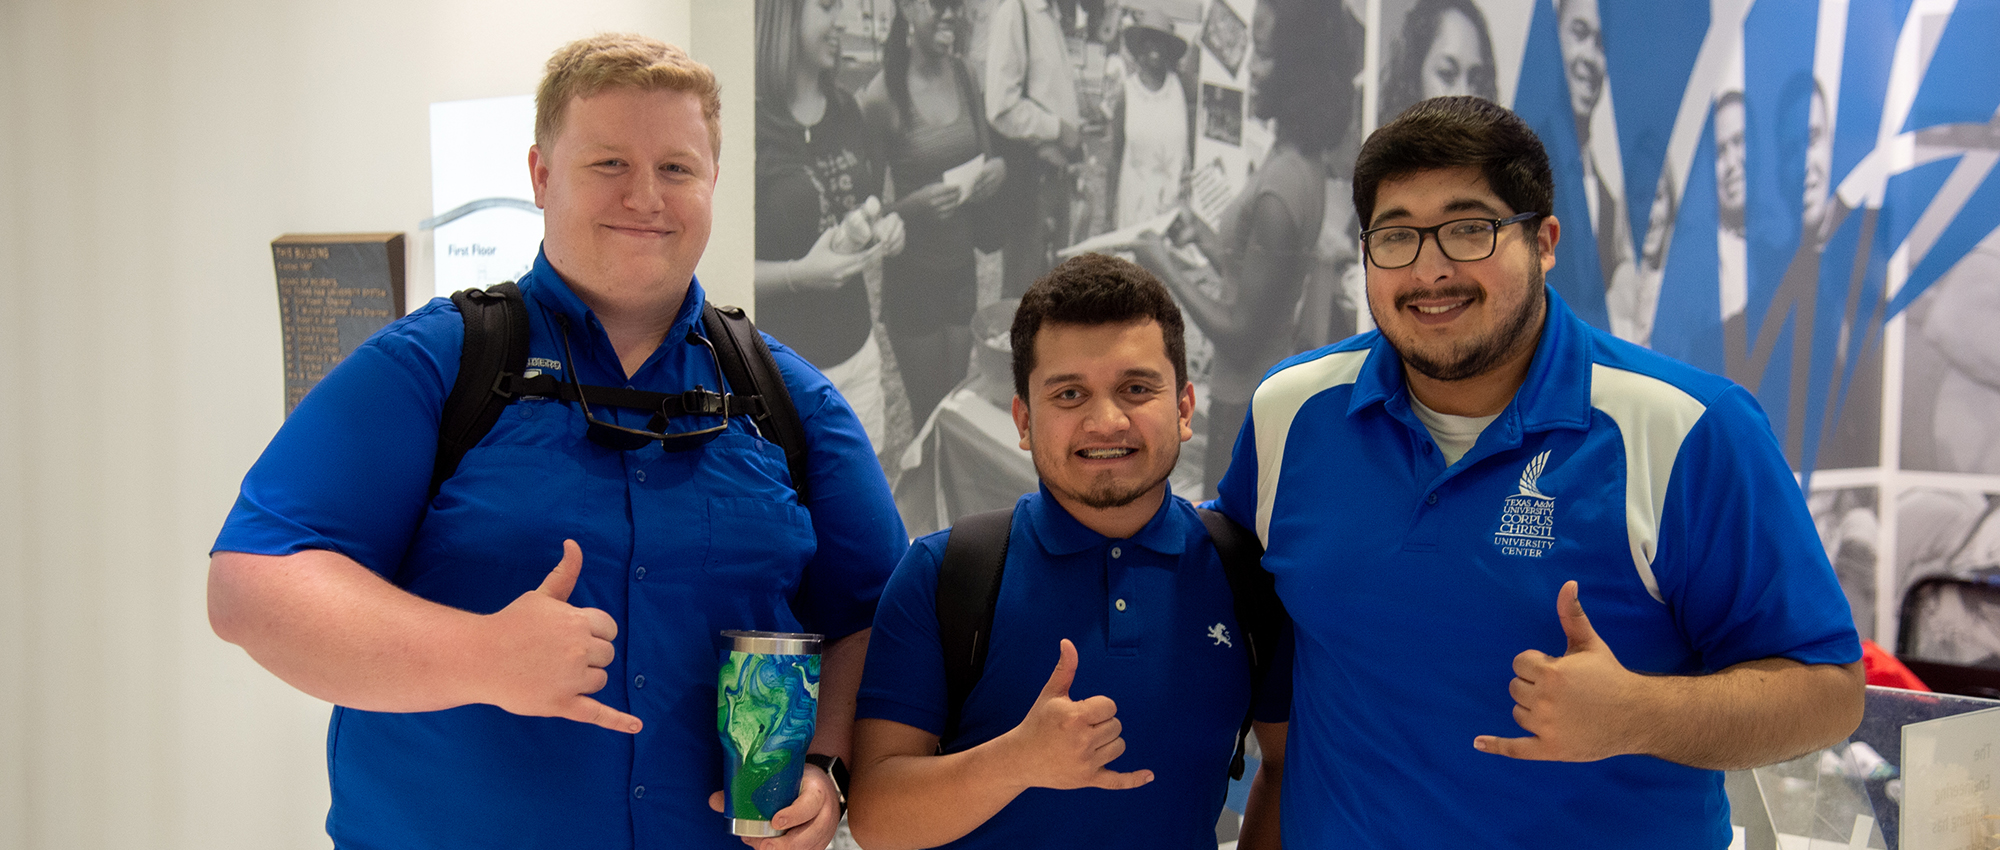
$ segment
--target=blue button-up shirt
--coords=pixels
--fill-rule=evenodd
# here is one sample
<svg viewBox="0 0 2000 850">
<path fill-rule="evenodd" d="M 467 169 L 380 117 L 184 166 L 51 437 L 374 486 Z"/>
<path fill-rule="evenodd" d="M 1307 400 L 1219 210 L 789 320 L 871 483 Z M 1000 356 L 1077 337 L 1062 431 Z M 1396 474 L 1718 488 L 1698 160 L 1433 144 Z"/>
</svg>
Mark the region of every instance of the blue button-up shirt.
<svg viewBox="0 0 2000 850">
<path fill-rule="evenodd" d="M 908 542 L 873 452 L 857 419 L 825 378 L 782 345 L 770 344 L 808 434 L 811 504 L 799 505 L 781 449 L 760 437 L 748 417 L 732 417 L 729 430 L 695 451 L 667 452 L 656 442 L 628 452 L 590 443 L 579 406 L 545 398 L 518 399 L 426 503 L 441 406 L 455 380 L 465 331 L 457 309 L 441 298 L 381 331 L 335 369 L 303 400 L 249 473 L 215 548 L 274 556 L 321 548 L 346 555 L 420 597 L 464 610 L 491 614 L 540 584 L 560 558 L 563 538 L 579 542 L 585 563 L 570 603 L 607 611 L 620 625 L 607 685 L 595 698 L 646 722 L 636 737 L 562 719 L 522 717 L 485 705 L 402 715 L 336 707 L 329 730 L 330 834 L 341 847 L 658 846 L 741 847 L 706 799 L 723 784 L 716 727 L 716 679 L 724 629 L 811 631 L 836 639 L 869 626 L 880 589 Z M 685 340 L 698 325 L 703 289 L 694 283 L 663 343 L 629 379 L 598 320 L 542 257 L 519 283 L 530 314 L 530 370 L 597 385 L 666 392 L 722 385 L 708 351 Z M 592 405 L 594 416 L 646 429 L 648 412 Z M 565 355 L 559 316 L 566 318 L 574 363 Z M 700 420 L 675 419 L 670 431 L 704 427 Z"/>
<path fill-rule="evenodd" d="M 981 744 L 1017 726 L 1036 702 L 1058 660 L 1060 639 L 1072 640 L 1080 659 L 1069 694 L 1075 701 L 1102 694 L 1116 702 L 1126 750 L 1106 767 L 1116 771 L 1153 770 L 1157 779 L 1133 790 L 1031 788 L 950 848 L 1003 848 L 1042 846 L 1183 848 L 1212 847 L 1238 730 L 1252 699 L 1250 665 L 1227 577 L 1204 525 L 1189 502 L 1169 494 L 1150 521 L 1130 538 L 1112 539 L 1087 528 L 1059 505 L 1044 487 L 1016 502 L 987 660 L 963 707 L 958 734 L 945 742 L 954 752 Z M 947 698 L 936 605 L 937 581 L 949 530 L 918 538 L 885 590 L 872 637 L 856 716 L 893 721 L 943 734 Z M 1285 646 L 1259 694 L 1258 719 L 1283 722 L 1289 705 L 1289 646 Z"/>
</svg>

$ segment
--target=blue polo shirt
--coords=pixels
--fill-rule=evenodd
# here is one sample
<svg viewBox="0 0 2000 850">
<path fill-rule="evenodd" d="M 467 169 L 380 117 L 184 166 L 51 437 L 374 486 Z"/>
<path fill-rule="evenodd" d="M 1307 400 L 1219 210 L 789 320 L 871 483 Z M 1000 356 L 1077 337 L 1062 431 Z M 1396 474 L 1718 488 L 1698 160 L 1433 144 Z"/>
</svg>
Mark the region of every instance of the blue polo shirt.
<svg viewBox="0 0 2000 850">
<path fill-rule="evenodd" d="M 560 558 L 563 538 L 579 542 L 585 562 L 571 604 L 603 609 L 619 623 L 608 683 L 594 698 L 645 721 L 636 737 L 562 719 L 515 716 L 487 704 L 405 715 L 335 707 L 327 740 L 332 804 L 327 831 L 340 847 L 742 847 L 706 799 L 723 785 L 716 721 L 716 682 L 724 628 L 819 632 L 836 639 L 869 626 L 880 589 L 908 543 L 863 428 L 823 376 L 783 346 L 769 342 L 808 433 L 811 504 L 799 506 L 781 449 L 757 436 L 748 417 L 731 418 L 729 431 L 696 450 L 666 453 L 657 442 L 625 453 L 590 443 L 579 407 L 532 397 L 513 402 L 435 497 L 426 502 L 442 402 L 455 382 L 463 339 L 462 319 L 448 300 L 438 299 L 381 331 L 340 364 L 301 402 L 248 474 L 214 549 L 278 556 L 316 548 L 342 553 L 424 599 L 479 613 L 493 613 L 540 584 Z M 542 257 L 519 283 L 530 313 L 530 369 L 563 376 L 571 368 L 584 384 L 669 392 L 721 385 L 711 356 L 684 338 L 698 323 L 703 290 L 695 283 L 661 346 L 628 380 L 599 322 Z M 645 412 L 593 406 L 594 415 L 645 429 Z M 556 316 L 567 317 L 575 364 L 564 353 Z M 672 430 L 705 427 L 703 421 L 674 420 Z"/>
<path fill-rule="evenodd" d="M 958 735 L 944 743 L 953 751 L 974 747 L 1019 725 L 1039 696 L 1058 660 L 1060 639 L 1071 639 L 1080 656 L 1070 698 L 1112 697 L 1128 749 L 1107 767 L 1115 771 L 1154 770 L 1155 781 L 1132 790 L 1030 788 L 978 828 L 947 848 L 1078 847 L 1213 848 L 1237 731 L 1251 703 L 1250 668 L 1226 576 L 1203 523 L 1187 501 L 1169 494 L 1148 524 L 1128 539 L 1108 539 L 1078 522 L 1043 489 L 1016 502 L 989 654 L 981 677 L 963 707 Z M 947 698 L 936 608 L 938 574 L 949 529 L 917 539 L 885 589 L 871 638 L 856 717 L 892 720 L 942 736 Z M 1281 723 L 1290 700 L 1283 654 L 1263 691 L 1257 719 Z"/>
<path fill-rule="evenodd" d="M 1756 402 L 1741 387 L 1588 327 L 1548 290 L 1549 314 L 1524 385 L 1469 452 L 1449 467 L 1412 411 L 1398 355 L 1377 332 L 1281 362 L 1260 385 L 1219 494 L 1221 508 L 1266 541 L 1265 559 L 1297 628 L 1295 691 L 1282 809 L 1286 844 L 1295 847 L 1726 847 L 1731 836 L 1721 774 L 1634 755 L 1581 764 L 1518 761 L 1474 750 L 1475 735 L 1521 736 L 1508 690 L 1513 656 L 1531 647 L 1560 657 L 1567 644 L 1555 611 L 1559 587 L 1574 578 L 1592 624 L 1627 668 L 1655 674 L 1701 674 L 1767 656 L 1834 665 L 1860 659 L 1849 612 L 1794 479 Z"/>
</svg>

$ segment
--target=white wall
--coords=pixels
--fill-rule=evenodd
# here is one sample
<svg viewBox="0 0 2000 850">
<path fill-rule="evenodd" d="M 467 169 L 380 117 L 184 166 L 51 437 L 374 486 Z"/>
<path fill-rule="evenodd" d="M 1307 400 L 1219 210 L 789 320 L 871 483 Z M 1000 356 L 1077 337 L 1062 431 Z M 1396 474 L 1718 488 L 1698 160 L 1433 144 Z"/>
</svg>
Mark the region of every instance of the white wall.
<svg viewBox="0 0 2000 850">
<path fill-rule="evenodd" d="M 206 554 L 241 477 L 282 420 L 281 356 L 269 239 L 286 232 L 410 231 L 414 290 L 429 291 L 427 244 L 414 227 L 429 212 L 428 103 L 531 92 L 547 55 L 562 42 L 601 30 L 634 30 L 677 42 L 719 67 L 728 93 L 725 165 L 716 232 L 702 275 L 720 301 L 750 301 L 751 3 L 732 0 L 574 0 L 558 3 L 451 0 L 0 0 L 0 798 L 0 848 L 248 848 L 325 847 L 324 704 L 288 688 L 208 630 L 204 601 Z M 741 38 L 733 49 L 703 47 L 722 38 Z"/>
</svg>

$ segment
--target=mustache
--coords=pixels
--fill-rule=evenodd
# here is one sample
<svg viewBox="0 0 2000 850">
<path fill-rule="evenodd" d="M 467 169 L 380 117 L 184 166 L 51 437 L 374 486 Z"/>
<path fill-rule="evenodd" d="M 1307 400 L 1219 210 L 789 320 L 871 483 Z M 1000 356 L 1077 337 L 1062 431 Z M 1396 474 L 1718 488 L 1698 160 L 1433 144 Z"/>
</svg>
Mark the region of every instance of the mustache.
<svg viewBox="0 0 2000 850">
<path fill-rule="evenodd" d="M 1438 299 L 1478 299 L 1481 294 L 1479 288 L 1469 285 L 1456 285 L 1439 288 L 1429 288 L 1410 291 L 1397 296 L 1394 307 L 1400 310 L 1419 300 Z"/>
</svg>

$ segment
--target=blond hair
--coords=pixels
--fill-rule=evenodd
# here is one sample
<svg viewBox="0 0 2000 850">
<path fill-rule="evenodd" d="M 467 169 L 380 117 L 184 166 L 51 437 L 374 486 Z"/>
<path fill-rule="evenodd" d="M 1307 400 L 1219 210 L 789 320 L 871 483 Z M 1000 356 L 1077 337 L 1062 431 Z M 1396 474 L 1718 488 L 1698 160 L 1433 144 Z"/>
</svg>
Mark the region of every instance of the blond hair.
<svg viewBox="0 0 2000 850">
<path fill-rule="evenodd" d="M 535 143 L 546 151 L 562 129 L 567 105 L 575 98 L 591 96 L 607 89 L 625 87 L 643 90 L 685 92 L 699 96 L 713 154 L 719 158 L 721 139 L 720 114 L 720 86 L 712 70 L 678 47 L 638 34 L 601 34 L 566 44 L 551 55 L 536 96 Z"/>
</svg>

